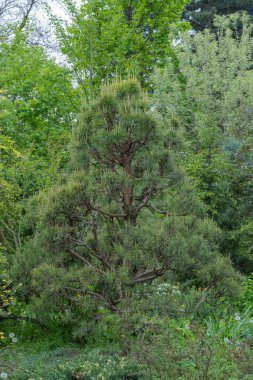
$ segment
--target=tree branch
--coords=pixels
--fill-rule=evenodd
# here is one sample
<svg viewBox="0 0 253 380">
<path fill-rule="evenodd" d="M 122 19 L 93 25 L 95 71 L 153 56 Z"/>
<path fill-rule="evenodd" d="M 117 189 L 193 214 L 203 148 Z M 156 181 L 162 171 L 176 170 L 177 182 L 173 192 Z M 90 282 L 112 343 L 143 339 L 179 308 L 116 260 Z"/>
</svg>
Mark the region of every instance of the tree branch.
<svg viewBox="0 0 253 380">
<path fill-rule="evenodd" d="M 26 10 L 23 16 L 23 18 L 19 26 L 19 29 L 20 31 L 23 30 L 26 25 L 30 14 L 33 8 L 37 2 L 39 0 L 31 0 L 29 5 L 29 3 L 28 2 Z"/>
<path fill-rule="evenodd" d="M 160 214 L 167 216 L 186 216 L 191 214 L 188 213 L 172 213 L 165 211 L 157 209 L 155 206 L 149 204 L 148 206 L 147 204 L 147 207 L 159 213 Z"/>
<path fill-rule="evenodd" d="M 149 281 L 162 276 L 169 268 L 169 266 L 164 266 L 161 268 L 157 269 L 153 269 L 147 270 L 141 273 L 135 277 L 129 285 L 132 286 L 138 283 Z"/>
<path fill-rule="evenodd" d="M 103 256 L 98 255 L 95 251 L 86 244 L 83 242 L 76 242 L 76 246 L 79 247 L 85 247 L 88 251 L 90 254 L 90 255 L 94 257 L 108 269 L 111 269 L 105 257 Z"/>
<path fill-rule="evenodd" d="M 92 213 L 92 231 L 94 239 L 94 243 L 95 251 L 96 249 L 99 253 L 100 254 L 95 256 L 101 261 L 105 268 L 111 270 L 111 268 L 107 258 L 102 251 L 100 247 L 99 240 L 98 236 L 96 219 L 94 215 Z"/>
<path fill-rule="evenodd" d="M 126 216 L 126 214 L 112 214 L 98 208 L 92 207 L 93 210 L 103 214 L 112 218 L 117 217 L 121 217 L 125 218 Z"/>
<path fill-rule="evenodd" d="M 5 0 L 0 3 L 0 16 L 2 17 L 4 14 L 5 13 L 15 7 L 15 0 Z"/>
<path fill-rule="evenodd" d="M 71 249 L 68 250 L 68 251 L 72 256 L 76 258 L 80 261 L 87 265 L 92 267 L 94 270 L 100 274 L 106 275 L 105 274 L 101 269 L 97 268 L 93 265 L 86 259 L 82 256 L 73 250 Z"/>
<path fill-rule="evenodd" d="M 87 294 L 92 296 L 106 303 L 107 306 L 113 311 L 119 311 L 117 307 L 114 305 L 108 302 L 105 297 L 98 293 L 91 291 L 87 289 L 78 289 L 66 286 L 64 286 L 63 289 L 73 291 L 77 293 L 81 293 L 85 295 Z M 72 298 L 72 300 L 77 300 Z"/>
<path fill-rule="evenodd" d="M 147 206 L 147 204 L 149 200 L 153 193 L 154 189 L 153 183 L 148 190 L 145 196 L 144 197 L 143 201 L 141 203 L 137 208 L 136 210 L 136 214 L 138 214 L 139 211 L 146 206 Z"/>
<path fill-rule="evenodd" d="M 14 242 L 15 244 L 16 250 L 12 248 L 11 247 L 11 246 L 7 241 L 6 237 L 2 234 L 3 237 L 5 241 L 11 250 L 15 253 L 17 253 L 17 252 L 20 248 L 19 240 L 16 235 L 15 231 L 9 226 L 8 226 L 7 222 L 6 224 L 2 218 L 1 221 L 1 222 L 6 229 L 13 237 Z"/>
</svg>

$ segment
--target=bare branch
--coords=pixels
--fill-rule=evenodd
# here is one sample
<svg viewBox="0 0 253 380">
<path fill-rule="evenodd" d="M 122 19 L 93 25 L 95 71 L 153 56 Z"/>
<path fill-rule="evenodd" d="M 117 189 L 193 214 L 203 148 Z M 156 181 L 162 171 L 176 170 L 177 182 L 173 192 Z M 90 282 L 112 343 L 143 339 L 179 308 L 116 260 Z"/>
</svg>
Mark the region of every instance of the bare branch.
<svg viewBox="0 0 253 380">
<path fill-rule="evenodd" d="M 16 1 L 17 0 L 2 0 L 0 3 L 0 17 L 1 17 L 6 13 L 8 12 L 15 7 Z"/>
<path fill-rule="evenodd" d="M 38 2 L 38 0 L 31 0 L 26 4 L 26 8 L 22 11 L 24 12 L 23 18 L 19 26 L 19 30 L 23 30 L 26 25 L 28 21 L 30 15 L 33 9 Z"/>
</svg>

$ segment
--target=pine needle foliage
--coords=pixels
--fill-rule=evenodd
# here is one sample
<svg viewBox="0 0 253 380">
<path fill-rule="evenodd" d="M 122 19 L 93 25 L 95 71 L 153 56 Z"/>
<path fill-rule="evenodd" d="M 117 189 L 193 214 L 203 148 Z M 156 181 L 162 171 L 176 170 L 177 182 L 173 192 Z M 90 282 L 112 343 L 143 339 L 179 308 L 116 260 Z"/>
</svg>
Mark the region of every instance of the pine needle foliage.
<svg viewBox="0 0 253 380">
<path fill-rule="evenodd" d="M 116 312 L 120 310 L 122 300 L 131 297 L 133 288 L 145 283 L 149 284 L 157 278 L 164 279 L 170 274 L 180 281 L 217 290 L 217 294 L 236 294 L 238 278 L 229 261 L 218 253 L 219 230 L 213 222 L 205 217 L 202 205 L 196 196 L 183 170 L 178 167 L 175 152 L 176 130 L 172 131 L 172 127 L 162 124 L 154 116 L 146 95 L 134 79 L 118 81 L 103 87 L 99 97 L 84 103 L 72 144 L 72 157 L 71 170 L 62 183 L 46 194 L 41 194 L 31 205 L 30 224 L 35 224 L 31 237 L 24 246 L 22 255 L 16 265 L 20 278 L 26 276 L 27 288 L 31 284 L 26 267 L 32 268 L 32 289 L 29 296 L 36 295 L 38 303 L 47 302 L 47 313 L 51 304 L 52 310 L 64 302 L 70 308 L 80 308 L 87 313 L 101 306 Z M 171 134 L 174 141 L 171 145 Z"/>
</svg>

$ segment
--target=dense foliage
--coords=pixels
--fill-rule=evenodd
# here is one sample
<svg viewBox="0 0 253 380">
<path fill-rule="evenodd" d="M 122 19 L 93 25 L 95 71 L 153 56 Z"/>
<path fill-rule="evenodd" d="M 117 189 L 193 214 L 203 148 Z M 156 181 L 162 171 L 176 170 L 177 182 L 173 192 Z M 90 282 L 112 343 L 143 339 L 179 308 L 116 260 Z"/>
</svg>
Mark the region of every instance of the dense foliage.
<svg viewBox="0 0 253 380">
<path fill-rule="evenodd" d="M 63 0 L 64 4 L 68 10 L 70 21 L 65 28 L 60 18 L 51 15 L 52 21 L 56 28 L 61 50 L 66 56 L 74 71 L 76 79 L 85 94 L 95 93 L 97 88 L 103 81 L 117 77 L 125 78 L 130 75 L 135 75 L 146 87 L 150 82 L 150 76 L 156 66 L 163 66 L 167 55 L 175 55 L 170 45 L 178 30 L 186 27 L 185 23 L 180 22 L 180 17 L 187 0 L 154 1 L 144 0 L 122 0 L 118 1 L 108 0 L 101 2 L 100 0 L 82 1 L 79 9 L 71 0 Z"/>
<path fill-rule="evenodd" d="M 195 31 L 203 31 L 204 29 L 208 29 L 214 31 L 216 30 L 215 22 L 214 21 L 216 16 L 222 16 L 244 11 L 248 13 L 252 18 L 253 14 L 253 4 L 252 0 L 196 0 L 192 0 L 185 8 L 183 15 L 184 19 L 190 22 L 193 27 Z"/>
<path fill-rule="evenodd" d="M 248 17 L 235 15 L 227 19 L 217 19 L 215 24 L 219 30 L 218 36 L 213 35 L 208 31 L 198 34 L 193 38 L 185 36 L 183 45 L 178 48 L 178 58 L 180 70 L 180 75 L 173 69 L 173 65 L 169 64 L 169 69 L 157 77 L 157 110 L 167 119 L 171 119 L 184 126 L 187 135 L 188 145 L 184 152 L 185 165 L 196 185 L 199 195 L 206 205 L 207 211 L 217 222 L 223 231 L 223 251 L 230 253 L 243 270 L 252 271 L 252 219 L 253 215 L 252 190 L 252 127 L 251 123 L 252 113 L 252 108 L 250 104 L 252 96 L 252 58 L 253 48 L 251 36 L 252 26 Z M 244 25 L 241 37 L 233 38 L 233 25 L 238 22 Z M 175 98 L 182 100 L 175 105 Z"/>
<path fill-rule="evenodd" d="M 42 4 L 36 0 L 0 0 L 0 348 L 0 379 L 33 380 L 99 380 L 146 380 L 253 379 L 253 281 L 252 114 L 253 54 L 251 13 L 253 8 L 252 1 L 214 1 L 154 0 L 59 1 L 68 18 L 60 17 L 52 3 Z M 41 16 L 47 20 L 46 25 L 37 22 Z"/>
<path fill-rule="evenodd" d="M 94 302 L 92 313 L 101 313 L 101 307 L 120 312 L 122 300 L 129 299 L 138 284 L 149 283 L 157 278 L 172 275 L 174 280 L 209 288 L 216 291 L 219 295 L 236 293 L 236 277 L 228 260 L 217 253 L 218 229 L 212 221 L 207 219 L 187 179 L 174 163 L 171 130 L 158 122 L 149 111 L 147 100 L 136 82 L 132 80 L 103 87 L 101 95 L 98 99 L 84 104 L 79 126 L 74 135 L 72 146 L 72 172 L 68 175 L 60 186 L 55 187 L 48 193 L 40 195 L 37 200 L 38 206 L 32 205 L 32 213 L 27 228 L 33 232 L 31 237 L 23 246 L 23 252 L 17 259 L 15 267 L 16 275 L 22 283 L 28 281 L 31 272 L 33 286 L 26 291 L 49 312 L 50 299 L 52 299 L 52 308 L 77 308 L 79 314 L 81 308 L 87 309 L 87 299 L 90 299 L 89 309 Z M 175 145 L 175 132 L 172 138 Z M 46 282 L 51 288 L 45 287 Z"/>
</svg>

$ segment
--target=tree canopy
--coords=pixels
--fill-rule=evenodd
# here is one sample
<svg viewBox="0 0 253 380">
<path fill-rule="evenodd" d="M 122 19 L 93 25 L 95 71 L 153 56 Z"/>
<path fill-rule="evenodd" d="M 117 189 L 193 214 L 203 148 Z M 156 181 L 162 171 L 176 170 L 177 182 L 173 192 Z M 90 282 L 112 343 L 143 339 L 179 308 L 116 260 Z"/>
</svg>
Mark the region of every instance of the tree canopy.
<svg viewBox="0 0 253 380">
<path fill-rule="evenodd" d="M 214 21 L 217 16 L 226 16 L 238 12 L 247 12 L 252 18 L 253 14 L 253 4 L 252 0 L 211 0 L 213 1 L 205 0 L 192 0 L 185 8 L 183 16 L 185 20 L 189 21 L 193 27 L 197 31 L 203 31 L 204 29 L 208 29 L 214 31 L 216 30 L 215 22 Z"/>
<path fill-rule="evenodd" d="M 147 85 L 151 74 L 156 65 L 163 66 L 168 54 L 172 55 L 171 42 L 179 29 L 185 29 L 185 24 L 180 22 L 182 12 L 187 0 L 156 1 L 145 0 L 139 1 L 133 0 L 129 1 L 121 0 L 116 2 L 112 0 L 100 1 L 101 0 L 82 1 L 80 7 L 76 7 L 72 0 L 64 0 L 63 2 L 68 10 L 70 19 L 69 25 L 65 28 L 61 20 L 56 17 L 52 17 L 60 44 L 62 53 L 66 55 L 74 70 L 78 82 L 84 92 L 95 91 L 103 81 L 117 78 L 125 78 L 130 75 L 136 76 L 143 85 Z"/>
<path fill-rule="evenodd" d="M 180 71 L 179 77 L 172 66 L 157 78 L 157 110 L 165 117 L 174 119 L 185 128 L 193 151 L 185 151 L 188 162 L 188 171 L 195 182 L 201 197 L 206 204 L 209 214 L 215 218 L 223 229 L 229 231 L 223 249 L 233 252 L 233 256 L 236 261 L 249 263 L 252 259 L 251 242 L 247 252 L 238 247 L 244 246 L 244 237 L 248 240 L 249 235 L 244 236 L 244 225 L 250 227 L 250 220 L 252 216 L 251 180 L 252 176 L 252 129 L 251 125 L 252 71 L 252 46 L 251 37 L 252 27 L 249 17 L 245 15 L 241 16 L 240 21 L 244 26 L 241 37 L 233 38 L 233 23 L 237 21 L 238 15 L 225 18 L 217 18 L 215 24 L 219 31 L 217 36 L 207 31 L 198 34 L 194 37 L 185 36 L 184 41 L 178 48 L 178 56 Z M 175 108 L 175 98 L 179 100 Z M 182 75 L 185 80 L 182 84 Z"/>
</svg>

